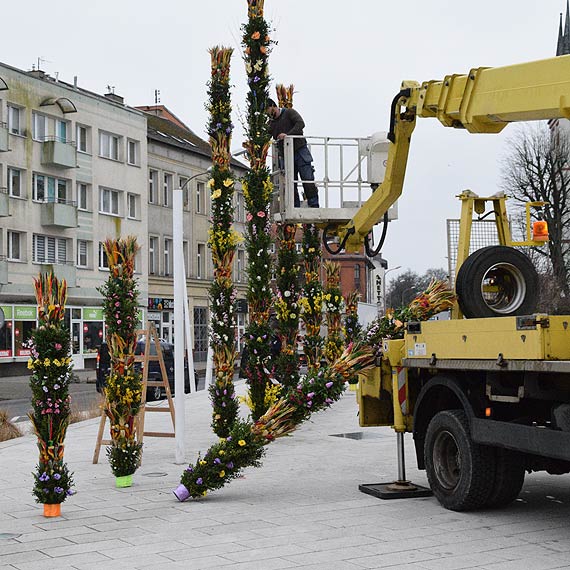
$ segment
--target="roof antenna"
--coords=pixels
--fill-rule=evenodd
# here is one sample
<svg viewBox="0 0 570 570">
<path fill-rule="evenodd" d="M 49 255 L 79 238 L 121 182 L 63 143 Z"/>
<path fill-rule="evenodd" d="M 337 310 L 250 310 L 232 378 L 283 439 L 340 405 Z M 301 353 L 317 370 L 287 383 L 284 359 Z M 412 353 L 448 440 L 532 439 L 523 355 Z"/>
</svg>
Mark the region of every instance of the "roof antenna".
<svg viewBox="0 0 570 570">
<path fill-rule="evenodd" d="M 115 86 L 107 85 L 107 89 L 109 93 L 114 95 L 115 93 Z"/>
</svg>

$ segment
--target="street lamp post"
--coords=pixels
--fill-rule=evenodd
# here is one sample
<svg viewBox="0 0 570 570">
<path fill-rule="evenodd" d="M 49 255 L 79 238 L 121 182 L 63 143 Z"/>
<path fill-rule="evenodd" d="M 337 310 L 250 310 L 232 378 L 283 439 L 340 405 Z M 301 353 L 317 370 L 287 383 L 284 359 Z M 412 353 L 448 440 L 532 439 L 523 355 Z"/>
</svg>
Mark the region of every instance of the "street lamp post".
<svg viewBox="0 0 570 570">
<path fill-rule="evenodd" d="M 185 463 L 185 434 L 184 381 L 184 327 L 186 322 L 187 339 L 186 337 L 190 387 L 192 393 L 195 389 L 194 379 L 195 375 L 190 333 L 188 299 L 185 292 L 186 288 L 185 267 L 183 249 L 183 191 L 190 181 L 210 172 L 206 170 L 188 178 L 173 194 L 173 246 L 174 306 L 174 335 L 175 339 L 174 348 L 175 420 L 175 463 L 180 464 Z"/>
</svg>

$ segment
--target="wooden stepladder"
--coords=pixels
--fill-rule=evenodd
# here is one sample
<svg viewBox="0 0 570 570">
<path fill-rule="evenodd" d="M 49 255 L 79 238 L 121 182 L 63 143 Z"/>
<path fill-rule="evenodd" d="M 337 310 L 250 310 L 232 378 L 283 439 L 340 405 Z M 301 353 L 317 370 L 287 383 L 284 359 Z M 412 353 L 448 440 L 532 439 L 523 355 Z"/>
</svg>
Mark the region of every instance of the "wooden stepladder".
<svg viewBox="0 0 570 570">
<path fill-rule="evenodd" d="M 141 407 L 136 419 L 136 436 L 139 443 L 143 442 L 144 436 L 153 437 L 174 437 L 175 415 L 174 406 L 160 342 L 153 323 L 149 322 L 147 329 L 140 329 L 136 331 L 137 337 L 144 334 L 145 342 L 144 354 L 135 356 L 135 362 L 142 363 L 142 384 Z M 171 416 L 173 432 L 144 432 L 146 412 L 169 412 Z M 146 406 L 147 387 L 159 387 L 164 388 L 168 403 L 168 407 Z M 102 445 L 111 445 L 112 441 L 103 439 L 103 435 L 107 417 L 104 407 L 102 411 L 92 463 L 97 465 Z M 158 361 L 161 373 L 161 380 L 148 380 L 149 364 L 153 361 Z M 151 354 L 152 343 L 156 349 L 155 354 Z"/>
</svg>

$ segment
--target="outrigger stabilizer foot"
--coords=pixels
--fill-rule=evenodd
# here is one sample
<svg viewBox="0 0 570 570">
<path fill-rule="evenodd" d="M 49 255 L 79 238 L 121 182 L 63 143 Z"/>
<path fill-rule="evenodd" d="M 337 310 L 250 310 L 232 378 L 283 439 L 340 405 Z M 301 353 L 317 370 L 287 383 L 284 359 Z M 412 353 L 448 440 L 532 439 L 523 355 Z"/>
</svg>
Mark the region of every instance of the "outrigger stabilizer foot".
<svg viewBox="0 0 570 570">
<path fill-rule="evenodd" d="M 359 491 L 381 499 L 398 499 L 418 497 L 426 497 L 432 495 L 432 491 L 428 488 L 417 485 L 407 480 L 405 476 L 404 439 L 404 432 L 397 432 L 398 470 L 398 480 L 386 483 L 366 484 L 359 485 Z"/>
</svg>

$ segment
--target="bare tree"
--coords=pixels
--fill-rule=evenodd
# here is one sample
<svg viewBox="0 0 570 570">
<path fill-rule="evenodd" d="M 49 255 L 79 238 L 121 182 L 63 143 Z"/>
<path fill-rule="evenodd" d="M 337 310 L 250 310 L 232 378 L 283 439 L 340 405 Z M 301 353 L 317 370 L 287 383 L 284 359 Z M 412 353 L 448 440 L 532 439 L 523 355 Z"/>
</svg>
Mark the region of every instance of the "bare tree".
<svg viewBox="0 0 570 570">
<path fill-rule="evenodd" d="M 549 308 L 554 311 L 560 303 L 561 298 L 570 299 L 570 286 L 568 280 L 570 273 L 570 178 L 570 144 L 568 134 L 559 126 L 555 126 L 552 132 L 544 122 L 537 126 L 520 128 L 516 134 L 508 141 L 509 149 L 502 166 L 502 187 L 512 199 L 512 205 L 520 215 L 524 215 L 525 203 L 531 201 L 544 201 L 549 203 L 543 210 L 543 217 L 548 224 L 550 240 L 545 247 L 533 248 L 531 255 L 542 275 L 543 284 L 550 282 L 549 302 L 555 305 Z M 538 215 L 534 212 L 534 220 Z M 553 286 L 556 292 L 552 293 Z"/>
<path fill-rule="evenodd" d="M 387 293 L 387 303 L 388 307 L 397 308 L 407 305 L 421 292 L 427 287 L 432 279 L 447 280 L 447 272 L 441 268 L 430 268 L 422 275 L 420 275 L 410 269 L 400 274 L 389 282 Z"/>
</svg>

